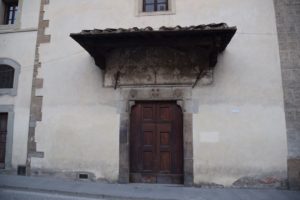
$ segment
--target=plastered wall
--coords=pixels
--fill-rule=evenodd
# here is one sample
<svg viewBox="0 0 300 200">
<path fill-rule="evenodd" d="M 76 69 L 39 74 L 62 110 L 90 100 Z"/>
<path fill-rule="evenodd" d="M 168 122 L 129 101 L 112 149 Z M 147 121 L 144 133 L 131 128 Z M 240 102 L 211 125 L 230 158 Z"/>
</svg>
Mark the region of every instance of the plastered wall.
<svg viewBox="0 0 300 200">
<path fill-rule="evenodd" d="M 16 26 L 1 25 L 0 32 L 0 58 L 6 58 L 11 59 L 20 64 L 21 68 L 18 80 L 17 95 L 0 95 L 0 106 L 12 105 L 14 114 L 13 121 L 12 153 L 12 165 L 8 167 L 16 169 L 18 165 L 25 165 L 27 154 L 27 145 L 30 101 L 32 78 L 33 68 L 35 56 L 35 48 L 37 32 L 37 25 L 40 1 L 38 0 L 29 1 L 20 1 L 19 6 L 21 9 L 18 15 L 20 15 L 16 24 Z"/>
<path fill-rule="evenodd" d="M 51 34 L 51 42 L 40 47 L 40 59 L 44 66 L 38 75 L 44 79 L 44 88 L 39 91 L 44 97 L 42 112 L 43 120 L 38 123 L 36 130 L 37 150 L 44 152 L 44 158 L 33 158 L 32 167 L 46 170 L 63 171 L 85 171 L 93 173 L 97 179 L 118 180 L 119 138 L 118 90 L 103 87 L 103 72 L 95 66 L 93 59 L 74 41 L 69 37 L 69 33 L 77 33 L 84 29 L 131 27 L 136 26 L 141 27 L 180 26 L 225 22 L 232 26 L 237 26 L 239 30 L 225 51 L 219 58 L 214 75 L 214 83 L 209 86 L 193 88 L 193 95 L 195 111 L 193 118 L 194 150 L 194 184 L 241 185 L 247 180 L 255 185 L 271 179 L 271 184 L 278 184 L 286 178 L 286 162 L 287 150 L 280 66 L 273 0 L 254 0 L 250 1 L 230 0 L 225 1 L 217 0 L 187 0 L 183 1 L 177 0 L 175 13 L 169 15 L 149 16 L 136 16 L 136 0 L 100 0 L 74 0 L 71 4 L 68 0 L 52 1 L 45 9 L 45 18 L 50 20 L 50 25 L 45 34 Z"/>
</svg>

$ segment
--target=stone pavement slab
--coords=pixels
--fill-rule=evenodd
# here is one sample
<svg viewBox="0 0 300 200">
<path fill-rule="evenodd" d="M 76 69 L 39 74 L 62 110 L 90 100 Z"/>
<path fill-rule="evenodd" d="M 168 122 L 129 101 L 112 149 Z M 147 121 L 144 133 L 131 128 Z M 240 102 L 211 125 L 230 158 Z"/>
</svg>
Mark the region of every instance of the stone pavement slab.
<svg viewBox="0 0 300 200">
<path fill-rule="evenodd" d="M 203 188 L 185 187 L 181 185 L 129 184 L 111 184 L 86 181 L 75 181 L 41 177 L 30 177 L 6 175 L 0 175 L 0 188 L 9 189 L 28 191 L 61 194 L 85 197 L 109 199 L 130 199 L 159 200 L 214 200 L 292 200 L 300 200 L 300 191 L 293 191 L 269 189 L 255 189 L 217 188 Z"/>
</svg>

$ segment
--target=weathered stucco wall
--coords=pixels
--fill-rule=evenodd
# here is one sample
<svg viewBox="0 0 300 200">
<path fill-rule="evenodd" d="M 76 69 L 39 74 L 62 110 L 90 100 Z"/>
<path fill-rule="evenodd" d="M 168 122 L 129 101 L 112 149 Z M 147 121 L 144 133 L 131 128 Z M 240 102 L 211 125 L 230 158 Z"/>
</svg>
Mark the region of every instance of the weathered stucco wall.
<svg viewBox="0 0 300 200">
<path fill-rule="evenodd" d="M 195 182 L 211 182 L 226 185 L 253 185 L 276 184 L 286 178 L 286 160 L 287 150 L 282 95 L 281 76 L 278 49 L 274 8 L 271 1 L 256 2 L 252 1 L 247 3 L 236 3 L 233 7 L 232 14 L 238 6 L 238 12 L 252 17 L 247 18 L 241 14 L 240 18 L 244 19 L 244 25 L 233 19 L 228 20 L 237 22 L 238 32 L 225 52 L 219 58 L 219 62 L 215 71 L 214 84 L 209 87 L 194 89 L 194 98 L 199 99 L 199 113 L 194 116 L 195 172 Z"/>
<path fill-rule="evenodd" d="M 135 7 L 136 1 L 111 0 L 73 0 L 51 1 L 46 8 L 45 18 L 50 20 L 50 26 L 45 32 L 51 35 L 51 43 L 40 47 L 40 58 L 43 65 L 40 76 L 44 79 L 44 87 L 40 92 L 44 97 L 42 112 L 43 120 L 37 124 L 36 134 L 37 150 L 44 152 L 44 158 L 33 158 L 31 167 L 47 170 L 71 172 L 86 171 L 93 173 L 99 178 L 116 181 L 118 176 L 119 148 L 119 136 L 118 91 L 103 87 L 103 73 L 95 66 L 92 58 L 74 41 L 69 37 L 69 33 L 75 33 L 84 29 L 130 27 L 136 26 L 140 27 L 151 26 L 156 28 L 162 26 L 182 26 L 223 22 L 238 27 L 238 31 L 224 53 L 220 56 L 212 85 L 193 89 L 193 99 L 195 103 L 194 126 L 194 183 L 218 184 L 229 186 L 236 182 L 236 185 L 251 184 L 257 185 L 266 183 L 277 184 L 286 177 L 286 160 L 287 150 L 279 58 L 274 9 L 272 0 L 254 0 L 250 1 L 230 0 L 226 1 L 216 0 L 209 1 L 201 0 L 176 1 L 176 14 L 153 16 L 136 16 Z"/>
<path fill-rule="evenodd" d="M 228 185 L 232 184 L 239 179 L 242 179 L 234 184 L 239 185 L 243 184 L 256 185 L 262 183 L 270 177 L 273 183 L 286 177 L 286 141 L 284 115 L 283 111 L 281 82 L 278 58 L 278 51 L 276 43 L 276 36 L 260 36 L 245 37 L 238 34 L 232 41 L 230 46 L 225 53 L 221 57 L 215 71 L 214 84 L 204 88 L 194 89 L 194 98 L 198 98 L 199 106 L 199 113 L 194 116 L 194 133 L 195 163 L 196 180 L 200 182 L 211 182 Z M 241 46 L 247 46 L 242 49 Z"/>
<path fill-rule="evenodd" d="M 0 95 L 0 106 L 13 105 L 13 110 L 14 114 L 13 121 L 12 161 L 12 167 L 15 169 L 19 165 L 26 165 L 27 147 L 27 140 L 29 121 L 29 115 L 30 101 L 32 77 L 35 54 L 35 48 L 37 33 L 37 21 L 39 10 L 40 0 L 34 0 L 32 1 L 20 1 L 21 12 L 20 21 L 20 25 L 13 28 L 1 24 L 0 35 L 0 58 L 9 58 L 19 63 L 21 67 L 20 73 L 18 79 L 17 96 L 5 95 Z"/>
</svg>

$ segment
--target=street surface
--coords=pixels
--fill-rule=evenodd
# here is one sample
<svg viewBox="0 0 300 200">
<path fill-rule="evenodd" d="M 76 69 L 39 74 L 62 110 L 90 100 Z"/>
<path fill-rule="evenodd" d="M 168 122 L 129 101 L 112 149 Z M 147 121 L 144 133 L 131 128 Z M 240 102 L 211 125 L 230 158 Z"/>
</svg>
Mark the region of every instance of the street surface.
<svg viewBox="0 0 300 200">
<path fill-rule="evenodd" d="M 180 185 L 145 184 L 112 184 L 100 182 L 86 181 L 79 181 L 59 179 L 52 177 L 34 177 L 26 176 L 4 175 L 0 175 L 0 200 L 97 200 L 153 200 L 300 200 L 300 191 L 293 191 L 271 188 L 259 189 L 249 188 L 245 189 L 231 188 L 207 188 L 187 187 Z"/>
<path fill-rule="evenodd" d="M 101 198 L 77 197 L 79 196 L 64 195 L 52 193 L 38 192 L 25 191 L 6 189 L 0 189 L 0 200 L 105 200 Z"/>
</svg>

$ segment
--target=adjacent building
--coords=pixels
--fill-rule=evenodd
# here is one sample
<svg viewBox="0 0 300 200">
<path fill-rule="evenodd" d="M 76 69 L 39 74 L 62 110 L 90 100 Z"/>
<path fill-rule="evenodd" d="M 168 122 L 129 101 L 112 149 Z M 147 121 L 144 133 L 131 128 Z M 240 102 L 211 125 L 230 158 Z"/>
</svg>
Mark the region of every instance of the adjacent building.
<svg viewBox="0 0 300 200">
<path fill-rule="evenodd" d="M 136 182 L 237 187 L 274 187 L 299 189 L 300 154 L 299 99 L 299 64 L 300 32 L 299 18 L 300 2 L 289 0 L 284 1 L 260 0 L 245 1 L 235 0 L 220 1 L 188 0 L 184 1 L 176 0 L 87 0 L 61 1 L 35 0 L 2 0 L 0 12 L 0 83 L 0 161 L 1 173 L 16 173 L 30 175 L 63 177 L 125 183 Z"/>
</svg>

